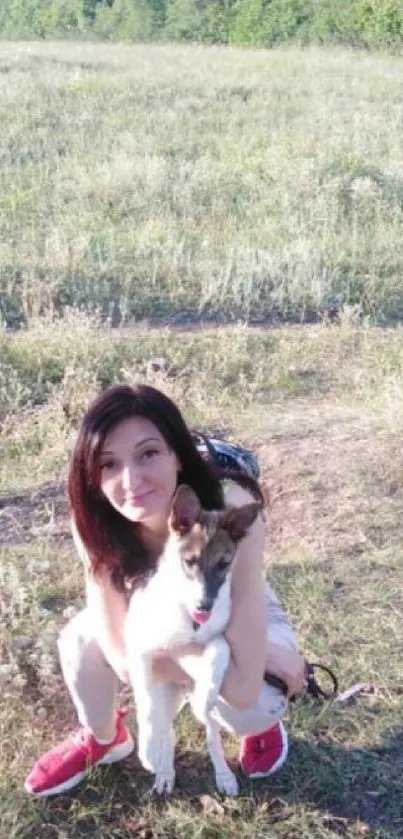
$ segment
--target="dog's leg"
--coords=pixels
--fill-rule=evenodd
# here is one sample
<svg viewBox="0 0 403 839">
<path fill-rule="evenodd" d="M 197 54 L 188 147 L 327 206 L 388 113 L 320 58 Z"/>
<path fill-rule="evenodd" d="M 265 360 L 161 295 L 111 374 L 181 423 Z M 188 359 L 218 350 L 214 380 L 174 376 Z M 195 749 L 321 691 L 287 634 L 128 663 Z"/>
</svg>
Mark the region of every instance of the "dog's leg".
<svg viewBox="0 0 403 839">
<path fill-rule="evenodd" d="M 157 713 L 152 720 L 146 720 L 142 726 L 142 738 L 139 742 L 139 756 L 143 763 L 155 773 L 154 790 L 159 795 L 172 793 L 175 781 L 174 757 L 175 741 L 173 723 L 179 704 L 179 696 L 183 693 L 176 685 L 160 683 L 155 685 L 156 691 L 153 691 L 154 699 L 157 705 Z"/>
<path fill-rule="evenodd" d="M 200 665 L 194 689 L 190 697 L 190 702 L 195 715 L 201 723 L 206 724 L 209 719 L 211 710 L 216 703 L 225 674 L 229 663 L 230 655 L 230 649 L 228 644 L 223 636 L 217 636 L 207 644 L 200 661 Z"/>
<path fill-rule="evenodd" d="M 218 791 L 223 794 L 230 796 L 236 796 L 238 793 L 238 785 L 236 777 L 229 767 L 226 761 L 222 745 L 219 725 L 211 719 L 206 722 L 206 737 L 209 754 L 214 768 L 216 784 Z"/>
<path fill-rule="evenodd" d="M 151 653 L 145 653 L 141 654 L 131 655 L 129 666 L 130 675 L 135 699 L 138 730 L 138 754 L 140 761 L 145 768 L 156 775 L 154 788 L 159 794 L 172 792 L 175 780 L 174 759 L 175 742 L 173 728 L 173 722 L 176 710 L 176 690 L 172 685 L 154 682 L 151 669 Z"/>
</svg>

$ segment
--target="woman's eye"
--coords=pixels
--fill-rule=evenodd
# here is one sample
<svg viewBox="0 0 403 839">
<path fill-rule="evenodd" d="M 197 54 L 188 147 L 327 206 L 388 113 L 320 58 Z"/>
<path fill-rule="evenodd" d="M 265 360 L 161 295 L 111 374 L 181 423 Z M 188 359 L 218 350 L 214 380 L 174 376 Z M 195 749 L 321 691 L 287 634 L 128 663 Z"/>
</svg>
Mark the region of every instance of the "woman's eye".
<svg viewBox="0 0 403 839">
<path fill-rule="evenodd" d="M 105 462 L 101 464 L 101 471 L 110 471 L 116 466 L 115 461 L 111 460 L 107 461 L 105 461 Z"/>
<path fill-rule="evenodd" d="M 147 460 L 152 458 L 153 457 L 158 454 L 158 450 L 154 449 L 148 449 L 141 454 L 141 459 Z"/>
</svg>

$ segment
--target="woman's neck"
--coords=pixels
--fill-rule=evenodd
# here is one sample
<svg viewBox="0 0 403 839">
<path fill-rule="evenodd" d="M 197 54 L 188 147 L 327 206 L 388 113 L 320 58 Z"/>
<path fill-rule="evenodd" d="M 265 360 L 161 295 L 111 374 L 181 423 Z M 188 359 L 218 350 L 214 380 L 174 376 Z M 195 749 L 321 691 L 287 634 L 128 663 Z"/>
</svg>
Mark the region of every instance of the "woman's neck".
<svg viewBox="0 0 403 839">
<path fill-rule="evenodd" d="M 166 520 L 163 522 L 138 523 L 136 530 L 141 541 L 149 553 L 151 558 L 155 560 L 161 555 L 167 538 L 168 530 Z"/>
</svg>

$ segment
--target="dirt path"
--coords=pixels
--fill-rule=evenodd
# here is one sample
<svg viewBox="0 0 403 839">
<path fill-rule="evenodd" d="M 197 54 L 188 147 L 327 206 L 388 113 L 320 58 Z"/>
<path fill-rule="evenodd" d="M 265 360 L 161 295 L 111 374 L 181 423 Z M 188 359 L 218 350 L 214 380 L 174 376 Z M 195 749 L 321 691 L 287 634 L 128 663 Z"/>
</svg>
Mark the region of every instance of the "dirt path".
<svg viewBox="0 0 403 839">
<path fill-rule="evenodd" d="M 18 545 L 31 542 L 39 537 L 44 537 L 59 540 L 69 537 L 69 532 L 67 516 L 67 502 L 64 481 L 47 484 L 40 489 L 16 494 L 5 495 L 0 498 L 0 546 L 11 545 Z"/>
</svg>

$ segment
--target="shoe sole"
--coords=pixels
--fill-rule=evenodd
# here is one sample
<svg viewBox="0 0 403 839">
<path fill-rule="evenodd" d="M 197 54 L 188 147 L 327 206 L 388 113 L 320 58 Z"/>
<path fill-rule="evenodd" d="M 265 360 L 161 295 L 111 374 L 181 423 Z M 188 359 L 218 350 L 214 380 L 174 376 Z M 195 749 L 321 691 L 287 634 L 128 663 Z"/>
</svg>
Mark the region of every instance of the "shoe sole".
<svg viewBox="0 0 403 839">
<path fill-rule="evenodd" d="M 279 724 L 281 730 L 283 746 L 282 752 L 271 768 L 271 769 L 266 772 L 247 773 L 243 769 L 240 761 L 240 767 L 245 776 L 249 779 L 254 780 L 260 779 L 268 777 L 273 774 L 281 768 L 285 762 L 287 758 L 289 749 L 287 731 L 281 721 Z"/>
<path fill-rule="evenodd" d="M 55 787 L 38 792 L 33 791 L 26 783 L 25 788 L 28 793 L 34 797 L 47 797 L 65 792 L 73 788 L 81 782 L 96 766 L 109 765 L 124 759 L 128 757 L 134 751 L 135 745 L 133 740 L 130 735 L 125 742 L 113 748 L 100 760 L 93 764 L 87 769 L 78 773 L 61 784 Z"/>
</svg>

